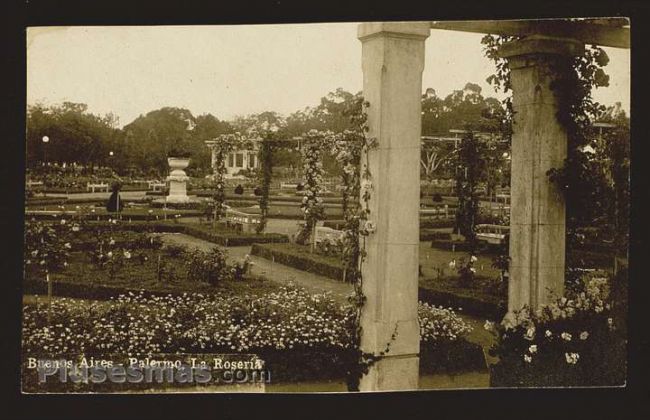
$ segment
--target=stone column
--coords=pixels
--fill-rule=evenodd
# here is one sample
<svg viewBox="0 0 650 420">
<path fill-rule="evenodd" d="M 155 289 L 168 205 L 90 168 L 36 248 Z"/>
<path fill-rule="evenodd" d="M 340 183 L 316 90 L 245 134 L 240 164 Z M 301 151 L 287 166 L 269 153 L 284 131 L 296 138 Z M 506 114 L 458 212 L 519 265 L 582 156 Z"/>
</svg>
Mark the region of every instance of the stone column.
<svg viewBox="0 0 650 420">
<path fill-rule="evenodd" d="M 558 92 L 551 89 L 551 83 L 561 77 L 562 67 L 557 65 L 583 52 L 584 45 L 577 41 L 544 37 L 534 35 L 501 46 L 500 55 L 508 60 L 511 71 L 514 117 L 512 144 L 510 246 L 509 250 L 510 258 L 508 305 L 509 312 L 527 305 L 533 309 L 552 300 L 550 291 L 560 295 L 564 292 L 565 262 L 565 203 L 561 192 L 549 180 L 547 173 L 549 169 L 562 167 L 567 154 L 567 132 L 558 120 Z"/>
<path fill-rule="evenodd" d="M 419 222 L 421 106 L 422 84 L 421 77 L 424 65 L 425 40 L 429 35 L 430 23 L 413 22 L 409 23 L 364 23 L 359 26 L 358 36 L 362 43 L 363 93 L 370 105 L 368 113 L 369 136 L 378 139 L 378 147 L 370 152 L 368 158 L 372 181 L 369 219 L 377 228 L 366 240 L 367 255 L 363 268 L 363 292 L 367 299 L 362 311 L 361 322 L 362 332 L 361 347 L 364 352 L 379 354 L 389 348 L 389 352 L 371 367 L 369 372 L 361 380 L 360 389 L 364 391 L 417 389 L 419 374 L 419 328 L 417 314 L 419 245 Z"/>
</svg>

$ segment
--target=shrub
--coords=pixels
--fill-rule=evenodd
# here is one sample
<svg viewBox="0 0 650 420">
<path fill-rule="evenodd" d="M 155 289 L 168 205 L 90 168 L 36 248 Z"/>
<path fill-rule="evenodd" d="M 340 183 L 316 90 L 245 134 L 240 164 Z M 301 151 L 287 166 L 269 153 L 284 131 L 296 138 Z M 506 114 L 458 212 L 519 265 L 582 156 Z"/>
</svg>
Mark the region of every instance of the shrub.
<svg viewBox="0 0 650 420">
<path fill-rule="evenodd" d="M 244 193 L 244 189 L 241 184 L 239 184 L 235 187 L 234 192 L 235 194 L 242 195 Z"/>
<path fill-rule="evenodd" d="M 220 281 L 225 280 L 232 274 L 227 264 L 225 253 L 216 247 L 207 252 L 199 250 L 198 249 L 187 252 L 187 257 L 185 261 L 187 272 L 187 277 L 189 281 L 206 282 L 213 286 L 217 285 Z"/>
<path fill-rule="evenodd" d="M 438 203 L 443 201 L 442 195 L 438 193 L 434 193 L 432 197 L 432 201 L 435 203 Z"/>
<path fill-rule="evenodd" d="M 174 258 L 180 257 L 184 254 L 185 250 L 186 250 L 184 246 L 169 244 L 171 245 L 166 245 L 164 248 L 165 255 Z"/>
<path fill-rule="evenodd" d="M 261 196 L 263 193 L 261 188 L 259 187 L 255 187 L 254 191 L 254 195 L 257 196 Z"/>
</svg>

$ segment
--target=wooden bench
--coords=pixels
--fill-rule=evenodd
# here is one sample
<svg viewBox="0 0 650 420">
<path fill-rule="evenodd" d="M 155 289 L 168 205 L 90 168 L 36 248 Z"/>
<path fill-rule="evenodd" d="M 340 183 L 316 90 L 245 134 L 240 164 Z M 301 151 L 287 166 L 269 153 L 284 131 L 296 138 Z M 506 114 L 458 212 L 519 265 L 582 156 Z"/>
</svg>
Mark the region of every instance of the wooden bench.
<svg viewBox="0 0 650 420">
<path fill-rule="evenodd" d="M 87 183 L 87 186 L 86 191 L 92 192 L 93 193 L 97 191 L 98 190 L 100 191 L 109 192 L 109 187 L 108 183 L 97 183 L 93 184 L 91 183 Z"/>
<path fill-rule="evenodd" d="M 162 191 L 166 188 L 166 184 L 165 182 L 153 181 L 147 181 L 148 187 L 148 189 L 150 189 L 155 192 L 156 191 Z"/>
<path fill-rule="evenodd" d="M 41 181 L 27 181 L 26 185 L 31 188 L 32 187 L 42 186 L 45 184 Z"/>
<path fill-rule="evenodd" d="M 235 229 L 244 233 L 255 233 L 257 225 L 261 224 L 261 215 L 248 213 L 239 210 L 231 209 L 226 210 L 225 220 L 227 227 L 234 227 Z"/>
<path fill-rule="evenodd" d="M 333 243 L 343 239 L 345 233 L 344 231 L 322 226 L 317 226 L 315 229 L 315 233 L 314 242 L 318 243 L 322 242 L 326 240 Z"/>
</svg>

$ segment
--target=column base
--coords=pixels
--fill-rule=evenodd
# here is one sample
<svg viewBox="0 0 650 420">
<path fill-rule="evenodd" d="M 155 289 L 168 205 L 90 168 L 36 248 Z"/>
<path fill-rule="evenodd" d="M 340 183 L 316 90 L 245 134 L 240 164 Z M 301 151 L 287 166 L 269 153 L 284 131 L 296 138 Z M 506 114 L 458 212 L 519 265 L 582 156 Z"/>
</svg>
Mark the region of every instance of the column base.
<svg viewBox="0 0 650 420">
<path fill-rule="evenodd" d="M 376 362 L 369 368 L 369 372 L 361 378 L 359 388 L 361 392 L 384 391 L 398 391 L 417 390 L 419 386 L 419 355 L 402 355 L 400 356 L 386 356 Z"/>
</svg>

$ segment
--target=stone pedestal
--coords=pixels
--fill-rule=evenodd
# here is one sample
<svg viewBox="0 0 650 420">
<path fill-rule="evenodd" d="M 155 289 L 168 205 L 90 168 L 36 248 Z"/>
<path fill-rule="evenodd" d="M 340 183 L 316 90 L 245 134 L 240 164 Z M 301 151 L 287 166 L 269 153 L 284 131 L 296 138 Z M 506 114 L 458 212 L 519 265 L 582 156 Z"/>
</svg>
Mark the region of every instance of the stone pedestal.
<svg viewBox="0 0 650 420">
<path fill-rule="evenodd" d="M 367 299 L 362 311 L 361 322 L 362 331 L 361 346 L 363 351 L 377 355 L 389 349 L 388 353 L 370 368 L 370 372 L 361 379 L 360 391 L 417 389 L 419 374 L 419 329 L 417 311 L 418 291 L 420 160 L 422 73 L 424 65 L 424 43 L 429 34 L 429 23 L 412 22 L 408 23 L 364 23 L 359 26 L 358 35 L 362 43 L 363 91 L 365 99 L 370 103 L 368 114 L 369 136 L 378 139 L 378 147 L 370 151 L 368 158 L 372 181 L 369 220 L 376 225 L 376 231 L 366 239 L 367 256 L 363 268 L 363 292 Z"/>
<path fill-rule="evenodd" d="M 511 71 L 514 117 L 512 144 L 510 254 L 508 311 L 517 310 L 526 305 L 534 309 L 551 300 L 551 292 L 561 295 L 564 289 L 565 265 L 565 202 L 562 194 L 546 175 L 549 169 L 562 167 L 567 154 L 567 132 L 558 120 L 558 92 L 551 89 L 551 83 L 559 77 L 563 67 L 558 65 L 583 51 L 584 45 L 576 41 L 536 36 L 532 36 L 503 45 L 500 51 L 501 56 L 507 58 Z"/>
<path fill-rule="evenodd" d="M 170 186 L 169 190 L 169 194 L 166 198 L 166 201 L 170 203 L 185 203 L 191 201 L 187 194 L 186 184 L 189 179 L 184 170 L 189 164 L 189 158 L 185 158 L 169 157 L 168 161 L 171 171 L 166 180 L 168 181 Z"/>
</svg>

